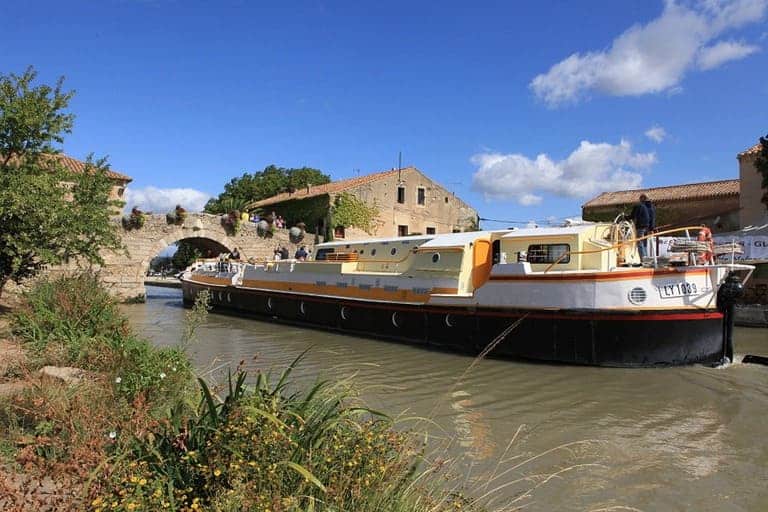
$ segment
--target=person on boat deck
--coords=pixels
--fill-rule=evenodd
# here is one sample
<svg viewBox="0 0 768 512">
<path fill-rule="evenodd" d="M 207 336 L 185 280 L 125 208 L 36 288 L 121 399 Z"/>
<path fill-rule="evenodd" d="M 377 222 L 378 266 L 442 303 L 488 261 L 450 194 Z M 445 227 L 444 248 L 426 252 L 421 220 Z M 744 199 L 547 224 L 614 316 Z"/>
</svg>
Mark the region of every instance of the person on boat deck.
<svg viewBox="0 0 768 512">
<path fill-rule="evenodd" d="M 655 207 L 648 198 L 646 194 L 641 194 L 639 198 L 639 203 L 632 209 L 632 219 L 635 225 L 637 238 L 641 238 L 645 236 L 650 232 L 655 231 Z M 641 259 L 647 256 L 647 240 L 639 240 L 637 243 L 638 252 Z"/>
<path fill-rule="evenodd" d="M 274 253 L 274 258 L 273 256 L 274 261 L 279 261 L 282 259 L 281 256 L 281 252 L 279 248 L 275 248 Z"/>
<path fill-rule="evenodd" d="M 237 247 L 236 246 L 233 250 L 230 255 L 230 259 L 235 260 L 240 260 L 240 254 Z"/>
<path fill-rule="evenodd" d="M 285 259 L 286 260 L 290 258 L 289 252 L 287 248 L 283 246 L 283 247 L 280 248 L 280 251 L 281 259 Z"/>
<path fill-rule="evenodd" d="M 308 254 L 306 250 L 305 246 L 301 246 L 296 252 L 294 256 L 296 260 L 302 261 L 306 260 Z"/>
</svg>

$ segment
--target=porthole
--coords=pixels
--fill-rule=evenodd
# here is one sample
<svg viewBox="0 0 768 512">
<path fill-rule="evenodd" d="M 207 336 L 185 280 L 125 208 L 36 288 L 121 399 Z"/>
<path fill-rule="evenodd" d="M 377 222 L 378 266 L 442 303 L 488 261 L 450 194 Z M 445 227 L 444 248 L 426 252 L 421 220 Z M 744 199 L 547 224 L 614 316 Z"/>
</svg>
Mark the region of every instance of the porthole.
<svg viewBox="0 0 768 512">
<path fill-rule="evenodd" d="M 270 310 L 270 312 L 273 308 L 273 301 L 272 297 L 268 297 L 266 305 L 268 310 Z"/>
<path fill-rule="evenodd" d="M 452 315 L 450 314 L 446 314 L 445 319 L 445 325 L 450 328 L 454 326 L 452 319 Z"/>
<path fill-rule="evenodd" d="M 438 253 L 434 253 L 432 257 L 432 261 L 433 263 L 437 263 L 440 259 L 440 254 Z"/>
<path fill-rule="evenodd" d="M 299 311 L 301 315 L 306 315 L 306 311 L 305 302 L 301 301 L 299 305 Z"/>
<path fill-rule="evenodd" d="M 227 302 L 229 303 L 233 302 L 231 300 L 231 293 L 228 292 L 227 295 Z"/>
<path fill-rule="evenodd" d="M 394 327 L 398 327 L 400 326 L 398 322 L 397 313 L 398 312 L 393 312 L 391 317 L 391 321 Z"/>
<path fill-rule="evenodd" d="M 218 293 L 218 299 L 221 304 L 223 301 L 223 294 L 220 290 Z"/>
<path fill-rule="evenodd" d="M 375 248 L 371 250 L 371 256 L 375 256 L 377 251 Z"/>
<path fill-rule="evenodd" d="M 391 255 L 395 255 L 397 252 L 397 248 L 392 248 L 390 252 Z"/>
<path fill-rule="evenodd" d="M 647 294 L 644 288 L 640 287 L 636 287 L 631 289 L 628 295 L 629 301 L 634 304 L 640 304 L 645 302 L 647 298 Z"/>
<path fill-rule="evenodd" d="M 364 250 L 362 249 L 360 249 L 359 252 L 360 255 L 364 254 Z"/>
<path fill-rule="evenodd" d="M 340 311 L 340 315 L 343 320 L 348 320 L 349 318 L 349 308 L 346 306 L 342 306 L 341 310 Z"/>
</svg>

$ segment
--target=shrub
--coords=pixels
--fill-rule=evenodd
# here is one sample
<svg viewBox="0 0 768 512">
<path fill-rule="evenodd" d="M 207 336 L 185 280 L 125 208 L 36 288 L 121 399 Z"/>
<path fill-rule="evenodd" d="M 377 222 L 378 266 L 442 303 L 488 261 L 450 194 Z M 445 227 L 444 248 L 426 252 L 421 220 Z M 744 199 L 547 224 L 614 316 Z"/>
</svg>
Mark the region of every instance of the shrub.
<svg viewBox="0 0 768 512">
<path fill-rule="evenodd" d="M 429 477 L 417 485 L 417 473 L 422 448 L 409 433 L 395 431 L 391 420 L 376 412 L 357 406 L 350 382 L 320 381 L 306 391 L 291 391 L 289 376 L 298 359 L 280 377 L 276 384 L 270 384 L 268 376 L 260 373 L 253 388 L 245 389 L 245 372 L 239 371 L 230 377 L 226 396 L 220 401 L 212 394 L 204 381 L 200 381 L 200 404 L 196 414 L 188 418 L 174 416 L 159 429 L 134 444 L 132 458 L 135 462 L 116 470 L 107 493 L 97 497 L 97 504 L 115 503 L 114 510 L 149 509 L 210 510 L 298 511 L 302 510 L 333 511 L 344 510 L 371 511 L 473 510 L 471 503 L 458 494 L 448 496 L 431 486 Z"/>
<path fill-rule="evenodd" d="M 94 275 L 84 273 L 40 281 L 25 294 L 23 303 L 12 317 L 12 332 L 30 349 L 39 364 L 72 365 L 103 374 L 115 383 L 115 392 L 132 400 L 141 392 L 158 399 L 164 397 L 171 398 L 186 386 L 191 377 L 191 364 L 181 348 L 156 348 L 133 333 L 115 301 Z"/>
</svg>

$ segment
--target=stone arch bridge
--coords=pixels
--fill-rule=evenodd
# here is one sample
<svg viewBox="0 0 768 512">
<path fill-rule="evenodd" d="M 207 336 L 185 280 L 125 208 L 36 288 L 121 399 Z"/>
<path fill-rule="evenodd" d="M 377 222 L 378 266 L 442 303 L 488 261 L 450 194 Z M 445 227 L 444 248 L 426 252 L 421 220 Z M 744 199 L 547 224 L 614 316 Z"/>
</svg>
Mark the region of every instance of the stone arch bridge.
<svg viewBox="0 0 768 512">
<path fill-rule="evenodd" d="M 142 228 L 127 230 L 120 226 L 125 251 L 103 251 L 104 265 L 98 270 L 102 280 L 119 299 L 124 300 L 143 298 L 145 294 L 144 281 L 151 260 L 167 247 L 182 240 L 192 241 L 198 248 L 209 249 L 214 253 L 230 252 L 237 247 L 243 259 L 253 258 L 257 260 L 271 259 L 275 248 L 279 246 L 286 246 L 292 255 L 299 246 L 290 242 L 287 230 L 279 230 L 270 238 L 259 237 L 254 224 L 250 222 L 242 222 L 237 234 L 233 234 L 222 226 L 220 215 L 201 214 L 188 214 L 182 225 L 168 224 L 165 215 L 146 215 Z M 308 233 L 300 245 L 313 246 L 314 235 Z"/>
</svg>

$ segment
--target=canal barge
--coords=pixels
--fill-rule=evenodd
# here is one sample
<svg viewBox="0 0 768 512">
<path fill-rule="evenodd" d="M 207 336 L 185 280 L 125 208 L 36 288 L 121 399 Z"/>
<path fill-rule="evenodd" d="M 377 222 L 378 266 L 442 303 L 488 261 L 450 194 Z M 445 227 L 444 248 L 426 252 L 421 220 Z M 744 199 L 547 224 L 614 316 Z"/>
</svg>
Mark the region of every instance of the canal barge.
<svg viewBox="0 0 768 512">
<path fill-rule="evenodd" d="M 214 309 L 362 335 L 385 338 L 475 354 L 491 349 L 494 356 L 588 365 L 634 367 L 718 362 L 728 355 L 724 300 L 717 292 L 726 279 L 747 281 L 753 266 L 715 263 L 709 241 L 684 240 L 678 258 L 640 258 L 631 222 L 577 224 L 565 227 L 471 232 L 332 242 L 316 245 L 313 261 L 281 260 L 257 264 L 225 260 L 197 262 L 181 276 L 184 304 L 191 305 L 202 290 L 210 291 L 210 304 Z"/>
</svg>

